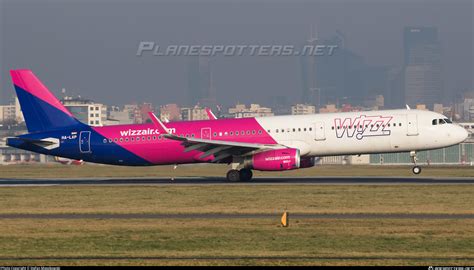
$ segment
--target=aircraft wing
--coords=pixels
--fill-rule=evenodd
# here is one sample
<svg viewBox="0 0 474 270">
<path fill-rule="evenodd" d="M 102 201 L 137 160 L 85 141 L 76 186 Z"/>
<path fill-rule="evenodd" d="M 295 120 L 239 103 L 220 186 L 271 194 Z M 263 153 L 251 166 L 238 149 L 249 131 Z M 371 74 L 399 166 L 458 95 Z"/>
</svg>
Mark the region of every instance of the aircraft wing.
<svg viewBox="0 0 474 270">
<path fill-rule="evenodd" d="M 165 134 L 164 137 L 170 139 L 179 141 L 183 142 L 181 144 L 185 147 L 184 152 L 187 152 L 195 150 L 203 152 L 204 153 L 198 157 L 202 159 L 214 155 L 212 162 L 218 162 L 227 157 L 232 156 L 242 156 L 247 154 L 251 152 L 257 152 L 272 149 L 277 149 L 286 148 L 286 146 L 275 144 L 268 144 L 246 143 L 229 141 L 215 140 L 210 140 L 194 138 L 187 138 L 174 135 L 170 134 Z"/>
<path fill-rule="evenodd" d="M 149 112 L 150 117 L 165 138 L 182 142 L 181 144 L 185 147 L 184 152 L 189 152 L 195 150 L 204 153 L 198 157 L 203 159 L 212 155 L 215 157 L 211 162 L 218 162 L 230 156 L 242 156 L 253 152 L 257 152 L 272 149 L 277 149 L 286 148 L 286 146 L 277 144 L 269 144 L 247 143 L 230 141 L 201 139 L 197 138 L 182 137 L 171 134 L 167 131 L 166 126 L 151 112 Z"/>
</svg>

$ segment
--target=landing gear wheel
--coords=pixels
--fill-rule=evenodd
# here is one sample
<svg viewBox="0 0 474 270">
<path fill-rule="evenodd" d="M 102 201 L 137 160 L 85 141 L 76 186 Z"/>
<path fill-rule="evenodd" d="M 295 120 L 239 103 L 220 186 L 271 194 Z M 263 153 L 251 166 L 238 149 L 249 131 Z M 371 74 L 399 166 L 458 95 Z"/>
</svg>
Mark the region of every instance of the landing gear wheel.
<svg viewBox="0 0 474 270">
<path fill-rule="evenodd" d="M 251 170 L 249 169 L 241 169 L 239 172 L 240 176 L 240 180 L 243 181 L 250 181 L 252 178 L 253 174 Z"/>
<path fill-rule="evenodd" d="M 240 181 L 240 172 L 237 170 L 229 170 L 227 173 L 227 177 L 226 177 L 228 181 L 232 182 L 236 182 Z"/>
<path fill-rule="evenodd" d="M 420 174 L 421 172 L 421 167 L 419 166 L 415 166 L 412 168 L 412 172 L 415 174 Z"/>
</svg>

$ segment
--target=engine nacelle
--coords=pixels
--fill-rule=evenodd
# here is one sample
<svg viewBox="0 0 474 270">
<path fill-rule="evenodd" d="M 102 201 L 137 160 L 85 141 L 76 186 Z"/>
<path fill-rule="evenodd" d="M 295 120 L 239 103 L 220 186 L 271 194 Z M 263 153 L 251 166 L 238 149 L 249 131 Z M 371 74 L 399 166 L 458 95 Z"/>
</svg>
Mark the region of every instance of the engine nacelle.
<svg viewBox="0 0 474 270">
<path fill-rule="evenodd" d="M 300 168 L 309 168 L 315 166 L 316 160 L 316 158 L 314 157 L 302 157 L 300 160 Z"/>
<path fill-rule="evenodd" d="M 244 163 L 244 167 L 257 170 L 264 171 L 279 171 L 296 169 L 300 168 L 300 157 L 299 150 L 294 148 L 286 148 L 282 149 L 270 150 L 263 152 L 257 153 L 251 156 L 245 158 Z"/>
</svg>

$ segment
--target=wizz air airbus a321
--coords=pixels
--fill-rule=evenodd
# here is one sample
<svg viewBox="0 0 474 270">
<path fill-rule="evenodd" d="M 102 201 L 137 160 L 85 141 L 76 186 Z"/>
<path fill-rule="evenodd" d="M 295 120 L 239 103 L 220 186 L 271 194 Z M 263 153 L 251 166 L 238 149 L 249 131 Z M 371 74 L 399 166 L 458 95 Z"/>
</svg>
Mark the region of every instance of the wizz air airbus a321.
<svg viewBox="0 0 474 270">
<path fill-rule="evenodd" d="M 170 122 L 163 123 L 154 114 L 150 113 L 152 123 L 95 127 L 89 126 L 77 120 L 41 82 L 30 70 L 12 70 L 11 75 L 29 133 L 7 139 L 7 145 L 14 147 L 44 154 L 97 163 L 131 166 L 146 166 L 172 164 L 207 163 L 223 163 L 232 164 L 232 169 L 227 172 L 228 181 L 248 181 L 252 179 L 252 170 L 269 171 L 281 171 L 312 167 L 315 163 L 315 157 L 339 155 L 349 155 L 397 152 L 410 152 L 414 164 L 413 173 L 418 174 L 422 171 L 416 164 L 416 151 L 440 148 L 457 144 L 465 140 L 468 135 L 467 131 L 444 116 L 434 112 L 409 109 L 320 114 L 312 115 L 295 115 L 255 118 L 227 119 L 216 119 L 210 113 L 211 120 Z"/>
</svg>

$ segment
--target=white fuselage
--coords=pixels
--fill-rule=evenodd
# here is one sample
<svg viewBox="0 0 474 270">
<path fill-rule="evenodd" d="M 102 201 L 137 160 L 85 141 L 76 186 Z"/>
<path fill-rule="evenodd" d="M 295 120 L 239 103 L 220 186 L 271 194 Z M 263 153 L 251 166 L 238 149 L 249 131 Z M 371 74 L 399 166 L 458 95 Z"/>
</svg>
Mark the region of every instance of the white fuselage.
<svg viewBox="0 0 474 270">
<path fill-rule="evenodd" d="M 320 156 L 377 153 L 398 152 L 433 149 L 445 147 L 457 144 L 465 140 L 468 135 L 464 128 L 456 124 L 440 122 L 439 119 L 447 119 L 443 115 L 429 111 L 415 110 L 387 110 L 383 111 L 370 111 L 308 115 L 294 115 L 256 118 L 262 127 L 280 144 L 290 147 L 299 148 L 301 156 Z"/>
</svg>

